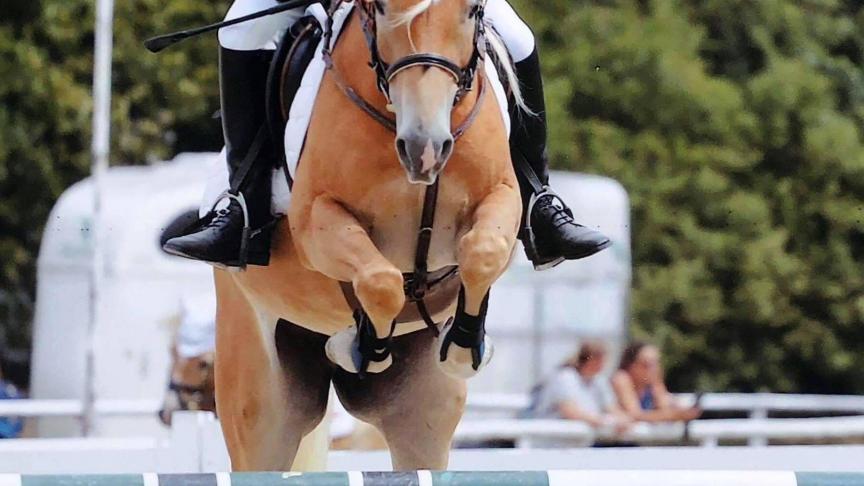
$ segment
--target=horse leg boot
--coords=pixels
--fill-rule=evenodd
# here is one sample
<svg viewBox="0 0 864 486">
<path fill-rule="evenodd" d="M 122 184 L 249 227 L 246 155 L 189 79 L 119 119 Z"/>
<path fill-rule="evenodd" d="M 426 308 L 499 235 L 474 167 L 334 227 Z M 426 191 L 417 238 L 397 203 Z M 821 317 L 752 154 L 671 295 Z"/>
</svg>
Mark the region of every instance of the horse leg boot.
<svg viewBox="0 0 864 486">
<path fill-rule="evenodd" d="M 476 374 L 492 357 L 492 346 L 485 334 L 485 318 L 488 302 L 488 295 L 492 284 L 504 271 L 509 261 L 517 233 L 521 214 L 521 206 L 517 189 L 502 183 L 482 200 L 475 211 L 472 229 L 461 238 L 456 252 L 462 282 L 456 314 L 444 328 L 439 338 L 440 366 L 449 375 L 460 378 L 467 378 Z"/>
<path fill-rule="evenodd" d="M 389 367 L 392 362 L 389 347 L 392 324 L 405 303 L 402 273 L 380 253 L 359 221 L 337 201 L 326 195 L 320 195 L 313 200 L 307 211 L 292 220 L 292 233 L 302 262 L 309 268 L 341 282 L 350 282 L 363 310 L 354 313 L 357 325 L 334 335 L 327 341 L 326 350 L 328 358 L 346 371 L 357 373 L 378 373 Z"/>
<path fill-rule="evenodd" d="M 230 267 L 245 267 L 246 263 L 257 265 L 267 265 L 269 261 L 269 223 L 273 220 L 270 210 L 271 170 L 277 160 L 266 129 L 265 90 L 272 51 L 243 51 L 220 48 L 220 80 L 222 119 L 231 189 L 227 194 L 229 205 L 211 214 L 195 232 L 168 240 L 163 247 L 168 253 Z"/>
<path fill-rule="evenodd" d="M 511 154 L 520 186 L 524 206 L 523 213 L 523 228 L 520 235 L 527 255 L 537 270 L 549 268 L 563 261 L 584 258 L 611 246 L 609 238 L 599 232 L 575 222 L 571 211 L 560 197 L 549 189 L 548 160 L 546 152 L 547 129 L 543 87 L 538 53 L 536 47 L 527 58 L 516 63 L 516 70 L 525 104 L 533 113 L 520 113 L 518 107 L 510 107 L 512 130 L 510 141 Z"/>
</svg>

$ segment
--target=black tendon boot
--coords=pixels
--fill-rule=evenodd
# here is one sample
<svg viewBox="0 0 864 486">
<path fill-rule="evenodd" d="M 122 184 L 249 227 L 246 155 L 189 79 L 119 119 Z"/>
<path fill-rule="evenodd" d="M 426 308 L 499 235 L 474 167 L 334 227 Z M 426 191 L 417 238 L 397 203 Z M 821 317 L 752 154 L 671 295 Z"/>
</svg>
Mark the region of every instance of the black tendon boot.
<svg viewBox="0 0 864 486">
<path fill-rule="evenodd" d="M 267 265 L 269 261 L 269 245 L 271 216 L 271 171 L 276 159 L 265 125 L 266 118 L 265 97 L 267 77 L 272 51 L 239 51 L 220 48 L 220 73 L 221 113 L 231 188 L 225 197 L 228 201 L 227 206 L 210 213 L 192 233 L 168 240 L 163 247 L 167 253 L 229 267 L 243 267 L 247 264 Z"/>
<path fill-rule="evenodd" d="M 547 130 L 543 87 L 538 53 L 536 48 L 530 56 L 515 65 L 524 101 L 533 114 L 527 114 L 512 106 L 510 110 L 511 124 L 510 148 L 523 200 L 523 225 L 520 234 L 527 256 L 538 270 L 552 267 L 563 261 L 588 257 L 610 246 L 610 239 L 599 232 L 586 227 L 575 222 L 571 211 L 560 197 L 549 189 L 548 162 L 546 152 Z"/>
</svg>

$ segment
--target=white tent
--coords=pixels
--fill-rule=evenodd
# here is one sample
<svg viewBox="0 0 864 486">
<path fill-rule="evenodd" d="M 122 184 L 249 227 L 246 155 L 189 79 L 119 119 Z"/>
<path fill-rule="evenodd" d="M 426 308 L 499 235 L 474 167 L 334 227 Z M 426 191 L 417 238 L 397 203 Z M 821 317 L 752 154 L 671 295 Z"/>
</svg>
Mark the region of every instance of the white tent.
<svg viewBox="0 0 864 486">
<path fill-rule="evenodd" d="M 167 256 L 158 249 L 158 233 L 176 216 L 200 203 L 207 163 L 214 163 L 215 154 L 183 154 L 171 162 L 147 166 L 110 168 L 104 180 L 102 229 L 105 273 L 99 293 L 99 316 L 94 335 L 96 399 L 160 399 L 165 391 L 169 362 L 169 346 L 181 297 L 212 293 L 211 269 L 206 265 Z M 552 182 L 577 213 L 577 221 L 599 228 L 615 240 L 613 248 L 583 261 L 565 263 L 547 272 L 534 272 L 519 249 L 513 266 L 493 290 L 487 322 L 490 336 L 496 340 L 497 352 L 489 368 L 471 382 L 472 389 L 488 391 L 524 391 L 541 375 L 572 351 L 579 337 L 592 336 L 618 343 L 624 338 L 630 280 L 629 209 L 626 193 L 618 183 L 606 178 L 568 173 L 554 173 Z M 88 306 L 92 252 L 90 229 L 93 186 L 89 178 L 69 188 L 58 201 L 45 228 L 39 259 L 31 386 L 33 398 L 83 398 L 85 384 L 86 329 L 90 318 Z M 99 419 L 93 432 L 98 435 L 158 434 L 163 430 L 154 417 L 134 419 Z M 81 431 L 77 420 L 43 419 L 38 426 L 40 435 L 74 435 Z"/>
<path fill-rule="evenodd" d="M 96 399 L 159 399 L 164 391 L 169 363 L 169 346 L 173 331 L 172 320 L 178 312 L 180 296 L 184 293 L 212 292 L 211 269 L 206 265 L 167 256 L 158 247 L 158 237 L 162 229 L 181 212 L 197 207 L 203 190 L 203 170 L 215 154 L 183 154 L 172 162 L 148 166 L 110 168 L 104 179 L 102 227 L 105 275 L 98 293 L 100 318 L 94 329 Z M 52 211 L 46 226 L 38 260 L 37 297 L 34 327 L 31 387 L 33 398 L 83 398 L 85 384 L 86 324 L 90 318 L 89 302 L 91 261 L 92 179 L 87 179 L 70 187 L 61 197 Z M 75 421 L 42 420 L 39 433 L 54 435 L 77 434 L 81 428 Z M 111 420 L 96 423 L 96 435 L 112 435 Z M 155 417 L 135 422 L 149 430 L 157 426 Z M 131 421 L 123 421 L 120 432 L 127 433 L 134 426 Z"/>
</svg>

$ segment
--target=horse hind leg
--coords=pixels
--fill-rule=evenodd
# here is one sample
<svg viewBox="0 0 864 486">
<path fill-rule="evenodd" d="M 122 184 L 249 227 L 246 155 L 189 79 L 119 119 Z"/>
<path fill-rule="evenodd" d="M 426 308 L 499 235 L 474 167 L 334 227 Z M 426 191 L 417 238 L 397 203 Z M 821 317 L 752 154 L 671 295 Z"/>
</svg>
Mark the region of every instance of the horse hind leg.
<svg viewBox="0 0 864 486">
<path fill-rule="evenodd" d="M 390 452 L 394 470 L 411 470 L 422 469 L 441 470 L 447 468 L 452 438 L 463 411 L 466 397 L 465 381 L 445 374 L 436 365 L 437 353 L 433 345 L 436 337 L 427 329 L 394 338 L 392 346 L 394 364 L 387 371 L 362 378 L 340 370 L 334 373 L 333 383 L 339 397 L 348 412 L 378 429 L 384 436 Z"/>
<path fill-rule="evenodd" d="M 259 316 L 228 272 L 216 270 L 216 289 L 218 298 L 216 370 L 217 408 L 234 470 L 291 470 L 295 466 L 295 457 L 304 436 L 312 433 L 325 414 L 329 387 L 330 372 L 323 354 L 324 336 L 311 333 L 288 337 L 282 328 L 277 327 L 276 319 L 269 320 Z"/>
<path fill-rule="evenodd" d="M 460 240 L 457 255 L 462 282 L 456 314 L 445 327 L 439 338 L 439 365 L 449 375 L 461 378 L 468 378 L 475 375 L 491 358 L 493 351 L 491 343 L 485 334 L 485 319 L 491 285 L 503 273 L 510 259 L 521 215 L 521 206 L 518 193 L 513 187 L 502 184 L 495 188 L 478 206 L 474 214 L 474 225 Z"/>
</svg>

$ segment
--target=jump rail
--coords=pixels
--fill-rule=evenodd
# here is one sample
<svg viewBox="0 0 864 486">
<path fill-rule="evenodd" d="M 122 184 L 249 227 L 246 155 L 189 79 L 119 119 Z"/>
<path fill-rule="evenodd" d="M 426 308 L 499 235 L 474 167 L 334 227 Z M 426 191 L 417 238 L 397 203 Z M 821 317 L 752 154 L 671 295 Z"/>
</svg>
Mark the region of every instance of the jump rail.
<svg viewBox="0 0 864 486">
<path fill-rule="evenodd" d="M 776 471 L 696 471 L 678 470 L 654 471 L 589 470 L 581 471 L 552 470 L 548 471 L 480 472 L 435 472 L 429 471 L 397 472 L 297 473 L 229 473 L 176 475 L 150 473 L 130 475 L 34 476 L 28 475 L 0 475 L 0 486 L 378 486 L 401 485 L 434 486 L 568 486 L 576 485 L 633 486 L 701 485 L 705 484 L 729 486 L 864 486 L 864 473 L 835 473 Z"/>
</svg>

